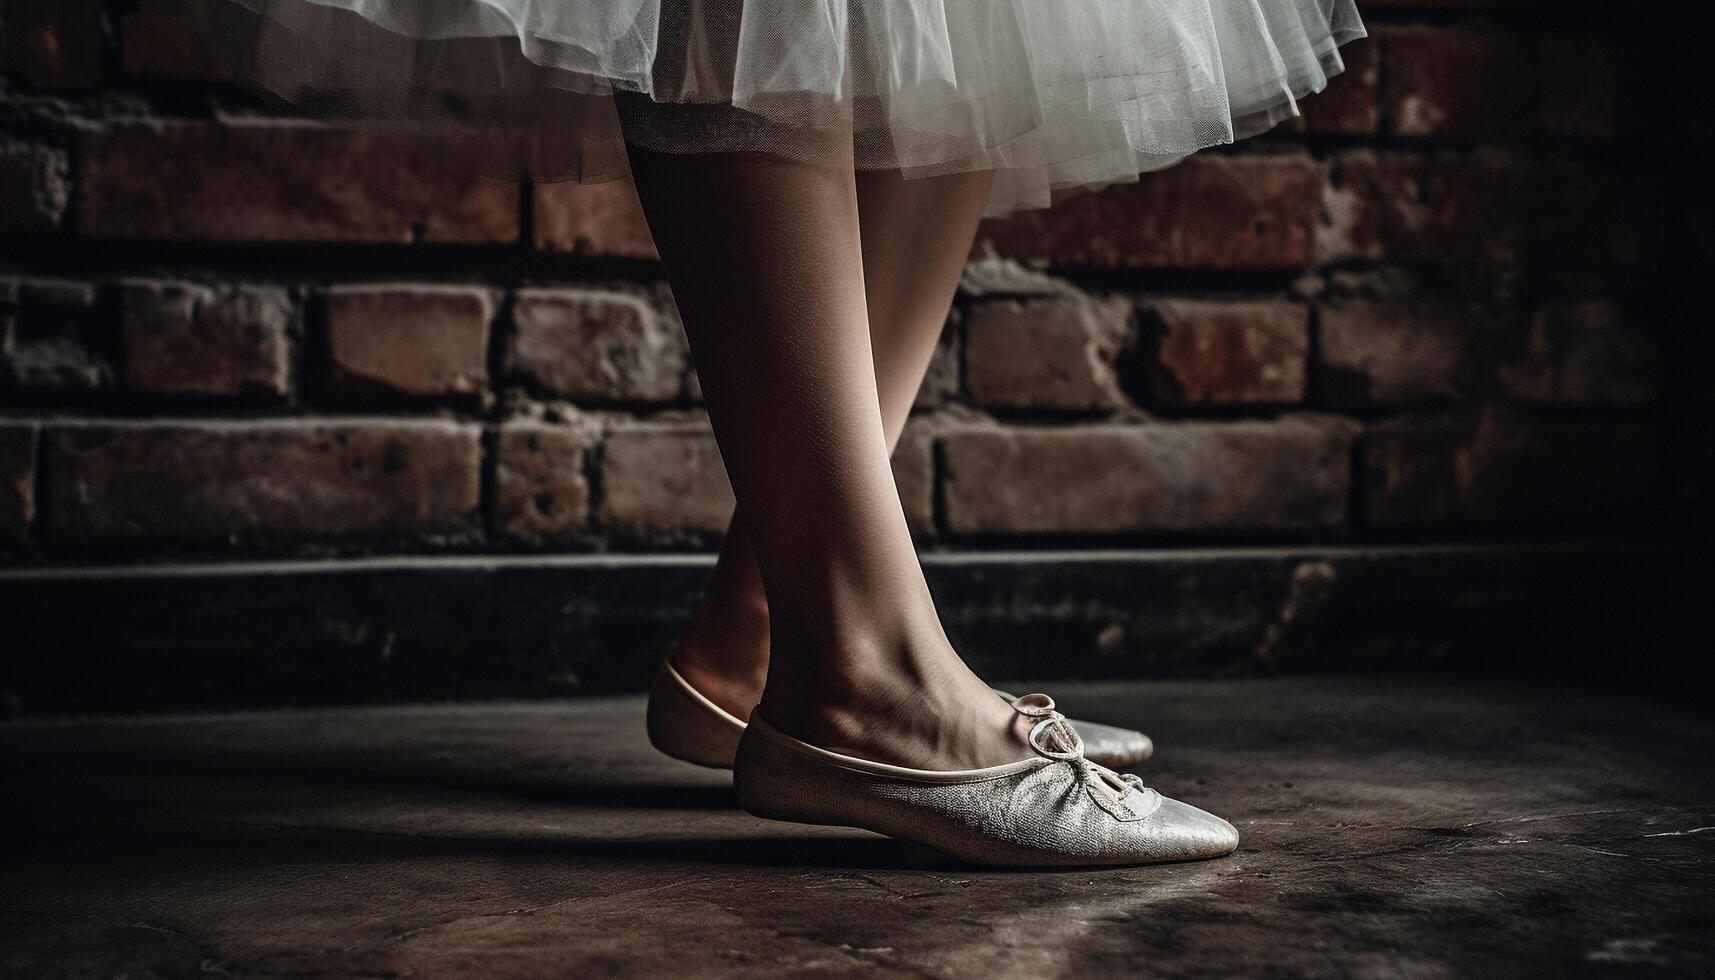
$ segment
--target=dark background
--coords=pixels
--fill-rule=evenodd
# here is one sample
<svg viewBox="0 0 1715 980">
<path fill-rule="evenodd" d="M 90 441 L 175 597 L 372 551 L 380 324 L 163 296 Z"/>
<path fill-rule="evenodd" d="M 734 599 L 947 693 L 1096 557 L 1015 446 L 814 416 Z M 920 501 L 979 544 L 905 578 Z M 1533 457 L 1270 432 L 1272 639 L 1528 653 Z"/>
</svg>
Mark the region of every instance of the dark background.
<svg viewBox="0 0 1715 980">
<path fill-rule="evenodd" d="M 1361 8 L 1373 36 L 1345 48 L 1348 70 L 1276 132 L 1055 208 L 987 224 L 895 467 L 951 631 L 968 658 L 996 677 L 1122 677 L 1322 670 L 1481 671 L 1669 689 L 1709 646 L 1696 567 L 1706 533 L 1710 132 L 1691 5 L 1636 10 L 1469 0 L 1371 0 Z M 242 89 L 218 47 L 185 35 L 156 3 L 6 2 L 0 16 L 0 633 L 5 711 L 13 714 L 635 690 L 672 646 L 731 502 L 664 282 L 628 184 L 503 184 L 303 119 Z"/>
</svg>

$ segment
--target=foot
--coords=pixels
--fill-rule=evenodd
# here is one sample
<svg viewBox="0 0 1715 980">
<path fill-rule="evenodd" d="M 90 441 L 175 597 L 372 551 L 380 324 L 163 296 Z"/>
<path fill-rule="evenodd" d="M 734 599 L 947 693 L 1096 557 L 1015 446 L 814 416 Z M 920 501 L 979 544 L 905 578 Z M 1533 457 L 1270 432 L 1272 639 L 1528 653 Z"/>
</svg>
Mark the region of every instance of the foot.
<svg viewBox="0 0 1715 980">
<path fill-rule="evenodd" d="M 779 731 L 758 711 L 737 746 L 733 781 L 741 807 L 758 817 L 825 825 L 855 826 L 922 844 L 973 863 L 1024 866 L 1130 865 L 1212 858 L 1232 853 L 1240 837 L 1228 821 L 1150 790 L 1135 774 L 1121 774 L 1089 762 L 1082 753 L 1081 737 L 1045 694 L 1016 698 L 1012 708 L 1029 719 L 1030 757 L 973 772 L 950 773 L 876 764 L 864 758 L 828 751 Z"/>
<path fill-rule="evenodd" d="M 927 643 L 893 645 L 893 650 L 848 651 L 845 656 L 794 659 L 799 662 L 852 664 L 833 675 L 795 677 L 783 670 L 771 675 L 758 712 L 780 731 L 816 747 L 878 763 L 939 771 L 987 768 L 1032 756 L 1025 738 L 1029 723 L 964 664 L 942 636 Z"/>
<path fill-rule="evenodd" d="M 704 596 L 694 610 L 692 625 L 668 660 L 696 691 L 735 717 L 745 720 L 760 701 L 767 675 L 769 656 L 769 623 L 767 602 L 763 597 L 717 599 Z"/>
<path fill-rule="evenodd" d="M 916 768 L 975 768 L 1016 757 L 1019 732 L 1014 713 L 1004 707 L 1012 696 L 995 697 L 957 657 L 943 639 L 924 645 L 937 653 L 916 658 L 944 667 L 919 671 L 873 673 L 868 681 L 848 680 L 841 686 L 862 690 L 844 706 L 823 702 L 818 685 L 783 683 L 774 708 L 783 717 L 801 717 L 802 724 L 785 723 L 787 732 L 820 732 L 804 741 L 834 750 L 839 742 L 860 756 L 899 765 L 939 760 L 946 765 L 912 765 Z M 669 660 L 685 682 L 732 717 L 746 721 L 762 699 L 768 669 L 770 642 L 767 600 L 759 593 L 730 590 L 721 599 L 705 595 L 694 612 L 692 625 Z M 1115 768 L 1147 761 L 1154 749 L 1151 740 L 1143 733 L 1077 720 L 1090 760 Z M 919 732 L 904 745 L 887 728 Z M 1004 710 L 997 712 L 979 696 L 986 692 Z M 973 765 L 954 765 L 960 758 Z M 856 749 L 867 745 L 868 756 Z M 793 706 L 808 701 L 802 711 Z M 924 722 L 930 716 L 943 721 Z"/>
</svg>

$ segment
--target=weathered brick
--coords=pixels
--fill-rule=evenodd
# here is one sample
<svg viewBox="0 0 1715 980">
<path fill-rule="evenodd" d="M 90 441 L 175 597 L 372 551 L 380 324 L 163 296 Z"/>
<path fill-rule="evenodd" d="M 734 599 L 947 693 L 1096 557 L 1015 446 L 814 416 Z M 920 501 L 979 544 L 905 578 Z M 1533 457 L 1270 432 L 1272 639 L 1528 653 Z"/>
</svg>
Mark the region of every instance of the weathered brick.
<svg viewBox="0 0 1715 980">
<path fill-rule="evenodd" d="M 1609 270 L 1638 265 L 1654 254 L 1662 232 L 1663 217 L 1635 175 L 1621 168 L 1563 156 L 1550 156 L 1538 161 L 1532 173 L 1535 201 L 1514 202 L 1515 214 L 1523 213 L 1532 224 L 1529 259 L 1536 268 L 1551 270 L 1573 284 L 1587 281 L 1574 270 Z"/>
<path fill-rule="evenodd" d="M 1481 310 L 1466 306 L 1439 304 L 1402 305 L 1384 304 L 1354 304 L 1322 308 L 1320 312 L 1320 349 L 1317 367 L 1319 391 L 1331 402 L 1345 405 L 1394 404 L 1461 397 L 1471 392 L 1481 359 L 1493 329 L 1488 316 Z"/>
<path fill-rule="evenodd" d="M 1324 261 L 1358 258 L 1432 261 L 1447 264 L 1515 262 L 1538 208 L 1531 169 L 1515 154 L 1491 150 L 1427 155 L 1378 155 L 1362 149 L 1339 156 L 1325 193 L 1317 239 L 1317 256 Z"/>
<path fill-rule="evenodd" d="M 715 439 L 706 423 L 641 423 L 612 430 L 602 446 L 600 522 L 604 527 L 636 532 L 724 531 L 730 521 L 735 503 Z"/>
<path fill-rule="evenodd" d="M 589 528 L 591 491 L 585 467 L 589 453 L 598 438 L 590 426 L 559 424 L 531 419 L 505 422 L 497 435 L 494 494 L 494 524 L 496 534 L 507 539 L 529 543 L 563 541 Z"/>
<path fill-rule="evenodd" d="M 51 231 L 59 226 L 70 198 L 69 169 L 64 153 L 54 148 L 0 137 L 0 236 L 35 234 Z"/>
<path fill-rule="evenodd" d="M 943 331 L 932 354 L 923 379 L 914 397 L 914 406 L 929 408 L 940 405 L 958 396 L 961 387 L 960 372 L 962 345 L 957 331 L 948 329 Z"/>
<path fill-rule="evenodd" d="M 1032 210 L 983 224 L 977 237 L 977 252 L 992 247 L 996 255 L 1064 266 L 1297 269 L 1309 264 L 1322 175 L 1314 161 L 1298 155 L 1198 155 L 1163 171 L 1143 175 L 1139 182 L 1072 197 L 1050 209 Z"/>
<path fill-rule="evenodd" d="M 1350 475 L 1350 448 L 1358 426 L 1349 420 L 1318 416 L 1296 416 L 1274 421 L 1186 422 L 1044 428 L 961 428 L 943 434 L 943 489 L 948 526 L 953 533 L 1087 533 L 1306 528 L 1339 524 L 1344 520 Z"/>
<path fill-rule="evenodd" d="M 131 74 L 212 82 L 226 82 L 238 79 L 243 49 L 229 42 L 257 30 L 256 16 L 246 8 L 226 0 L 139 0 L 136 9 L 122 17 L 122 59 L 125 70 Z"/>
<path fill-rule="evenodd" d="M 360 390 L 378 388 L 417 397 L 473 395 L 488 391 L 487 360 L 493 307 L 491 292 L 480 288 L 395 284 L 338 286 L 326 294 L 326 320 L 330 366 L 335 381 L 344 387 Z"/>
<path fill-rule="evenodd" d="M 1336 158 L 1324 189 L 1315 242 L 1316 257 L 1323 262 L 1353 259 L 1377 259 L 1384 256 L 1393 230 L 1388 223 L 1387 192 L 1403 182 L 1402 170 L 1409 165 L 1393 157 L 1378 158 L 1372 151 L 1352 151 Z"/>
<path fill-rule="evenodd" d="M 1339 51 L 1346 70 L 1330 79 L 1327 88 L 1300 101 L 1302 116 L 1297 128 L 1311 133 L 1345 135 L 1367 135 L 1375 132 L 1379 123 L 1379 70 L 1381 46 L 1374 37 L 1342 46 Z"/>
<path fill-rule="evenodd" d="M 1309 315 L 1304 306 L 1275 302 L 1227 302 L 1172 300 L 1153 303 L 1148 309 L 1150 321 L 1161 338 L 1152 363 L 1152 394 L 1158 402 L 1175 406 L 1295 403 L 1303 399 L 1305 386 L 1305 367 L 1309 344 Z"/>
<path fill-rule="evenodd" d="M 1123 300 L 1095 299 L 1077 293 L 1057 297 L 1019 301 L 995 301 L 978 304 L 969 311 L 965 335 L 965 385 L 970 398 L 981 404 L 1003 407 L 1073 409 L 1112 409 L 1129 404 L 1115 373 L 1115 361 L 1130 336 L 1131 305 Z"/>
<path fill-rule="evenodd" d="M 1619 108 L 1620 71 L 1611 37 L 1551 37 L 1541 40 L 1539 48 L 1539 76 L 1542 89 L 1542 124 L 1549 133 L 1587 138 L 1606 138 L 1615 135 Z"/>
<path fill-rule="evenodd" d="M 1548 305 L 1534 312 L 1523 349 L 1501 366 L 1501 379 L 1505 391 L 1513 398 L 1528 401 L 1634 403 L 1650 400 L 1655 390 L 1656 353 L 1648 337 L 1625 317 L 1615 305 L 1605 300 Z"/>
<path fill-rule="evenodd" d="M 1647 426 L 1631 422 L 1529 421 L 1492 409 L 1475 416 L 1410 415 L 1387 420 L 1372 426 L 1363 436 L 1366 520 L 1376 526 L 1508 525 L 1577 527 L 1634 525 L 1652 522 L 1663 511 L 1658 494 L 1664 466 L 1659 438 Z"/>
<path fill-rule="evenodd" d="M 507 351 L 507 371 L 554 394 L 570 398 L 600 401 L 671 401 L 681 396 L 688 357 L 682 333 L 671 320 L 660 315 L 646 298 L 628 293 L 596 290 L 530 290 L 519 291 L 514 308 L 514 329 Z"/>
<path fill-rule="evenodd" d="M 0 543 L 16 543 L 25 540 L 35 516 L 35 488 L 39 424 L 29 421 L 0 419 Z"/>
<path fill-rule="evenodd" d="M 104 50 L 107 37 L 103 4 L 98 0 L 12 0 L 5 8 L 5 30 L 0 33 L 4 56 L 0 60 L 9 72 L 16 73 L 32 86 L 55 89 L 92 89 L 100 86 L 103 74 Z"/>
<path fill-rule="evenodd" d="M 658 260 L 658 254 L 638 200 L 634 184 L 628 179 L 590 184 L 564 181 L 540 184 L 534 188 L 533 217 L 535 246 L 542 250 L 594 256 L 649 260 Z"/>
<path fill-rule="evenodd" d="M 969 259 L 962 272 L 958 291 L 970 297 L 1006 297 L 1015 298 L 1053 296 L 1072 291 L 1076 288 L 1066 281 L 1042 271 L 1028 267 L 1016 260 L 990 255 L 981 255 Z"/>
<path fill-rule="evenodd" d="M 284 419 L 253 422 L 194 422 L 96 423 L 49 428 L 43 451 L 48 462 L 47 531 L 56 538 L 105 542 L 169 542 L 210 546 L 373 539 L 430 541 L 475 539 L 479 534 L 480 438 L 477 426 L 442 420 Z"/>
<path fill-rule="evenodd" d="M 79 216 L 85 231 L 98 236 L 223 240 L 342 242 L 508 242 L 518 235 L 517 190 L 513 184 L 474 175 L 453 159 L 379 140 L 352 130 L 291 122 L 244 120 L 218 124 L 182 122 L 120 124 L 86 130 L 81 139 Z"/>
<path fill-rule="evenodd" d="M 0 383 L 26 389 L 64 392 L 103 388 L 114 382 L 116 353 L 112 328 L 102 321 L 97 305 L 98 294 L 94 285 L 76 280 L 36 279 L 14 282 L 18 308 L 7 316 L 7 328 L 0 340 Z"/>
<path fill-rule="evenodd" d="M 285 396 L 290 386 L 290 344 L 287 333 L 293 314 L 292 303 L 282 288 L 253 286 L 213 288 L 182 283 L 130 282 L 122 286 L 122 325 L 126 384 L 137 390 L 168 394 Z"/>
<path fill-rule="evenodd" d="M 11 281 L 16 301 L 26 306 L 45 309 L 52 308 L 67 310 L 88 310 L 96 304 L 99 290 L 96 284 L 84 280 L 61 278 L 31 278 Z"/>
<path fill-rule="evenodd" d="M 907 421 L 891 459 L 892 472 L 907 521 L 913 532 L 919 535 L 932 534 L 935 525 L 934 510 L 935 477 L 934 468 L 934 448 L 939 429 L 933 420 L 923 417 L 915 417 Z"/>
<path fill-rule="evenodd" d="M 1469 30 L 1413 27 L 1382 32 L 1388 67 L 1386 102 L 1394 131 L 1407 136 L 1522 137 L 1534 131 L 1538 88 L 1530 48 L 1508 36 Z"/>
</svg>

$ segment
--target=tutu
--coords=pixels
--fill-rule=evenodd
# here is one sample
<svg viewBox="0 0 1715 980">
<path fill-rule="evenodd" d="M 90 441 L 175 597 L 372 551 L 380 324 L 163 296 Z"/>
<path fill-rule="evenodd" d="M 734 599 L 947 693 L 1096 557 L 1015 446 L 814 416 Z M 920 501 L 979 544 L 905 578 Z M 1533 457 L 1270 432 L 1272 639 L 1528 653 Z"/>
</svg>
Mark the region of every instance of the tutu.
<svg viewBox="0 0 1715 980">
<path fill-rule="evenodd" d="M 1252 135 L 1298 113 L 1297 99 L 1318 91 L 1343 67 L 1338 47 L 1366 33 L 1351 0 L 224 0 L 246 8 L 240 19 L 198 17 L 202 34 L 216 21 L 239 36 L 214 40 L 236 45 L 242 76 L 315 116 L 433 145 L 486 174 L 511 178 L 601 180 L 626 174 L 625 143 L 672 152 L 761 151 L 807 160 L 849 155 L 858 169 L 900 169 L 908 178 L 974 170 L 996 170 L 988 215 L 1048 205 L 1061 194 L 1131 180 L 1207 147 Z"/>
</svg>

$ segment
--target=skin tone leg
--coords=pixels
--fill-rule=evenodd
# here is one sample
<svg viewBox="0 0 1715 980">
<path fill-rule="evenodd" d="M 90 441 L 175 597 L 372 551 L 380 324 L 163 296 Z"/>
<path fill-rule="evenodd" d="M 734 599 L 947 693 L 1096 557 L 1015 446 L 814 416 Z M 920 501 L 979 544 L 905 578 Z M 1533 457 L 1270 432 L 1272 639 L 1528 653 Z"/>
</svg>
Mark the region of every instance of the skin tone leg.
<svg viewBox="0 0 1715 980">
<path fill-rule="evenodd" d="M 849 144 L 829 147 L 822 160 L 846 154 L 844 166 L 796 163 L 765 154 L 678 155 L 632 150 L 639 194 L 679 305 L 715 432 L 753 547 L 767 599 L 771 655 L 759 710 L 773 725 L 812 744 L 878 761 L 930 769 L 978 768 L 1026 757 L 1018 716 L 962 663 L 941 628 L 910 537 L 888 463 L 888 443 L 871 347 L 855 176 L 849 165 Z"/>
<path fill-rule="evenodd" d="M 873 361 L 888 452 L 896 446 L 939 338 L 992 183 L 992 173 L 976 172 L 907 180 L 898 171 L 857 171 L 855 177 L 865 296 Z M 714 570 L 693 615 L 692 624 L 671 659 L 692 686 L 737 717 L 744 718 L 758 702 L 766 680 L 769 655 L 767 600 L 750 530 L 742 512 L 735 512 Z"/>
</svg>

